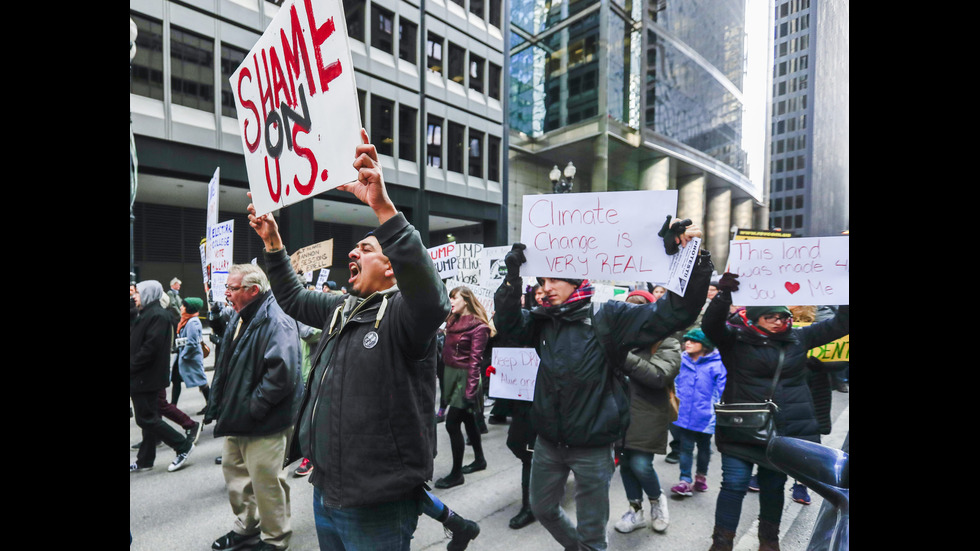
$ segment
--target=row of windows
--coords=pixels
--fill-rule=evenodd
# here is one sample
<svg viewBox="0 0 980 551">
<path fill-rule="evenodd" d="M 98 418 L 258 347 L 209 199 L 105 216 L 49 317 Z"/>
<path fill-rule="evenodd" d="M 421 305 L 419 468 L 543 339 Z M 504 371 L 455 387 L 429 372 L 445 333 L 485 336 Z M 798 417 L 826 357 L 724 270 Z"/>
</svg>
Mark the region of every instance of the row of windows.
<svg viewBox="0 0 980 551">
<path fill-rule="evenodd" d="M 775 47 L 774 53 L 776 57 L 782 57 L 799 51 L 803 51 L 807 50 L 809 43 L 809 34 L 805 34 L 792 39 L 778 43 Z"/>
<path fill-rule="evenodd" d="M 799 31 L 806 30 L 809 26 L 809 14 L 805 14 L 801 16 L 781 23 L 775 28 L 775 38 L 778 39 L 789 35 Z"/>
<path fill-rule="evenodd" d="M 780 62 L 774 65 L 773 72 L 774 78 L 784 76 L 788 73 L 791 74 L 800 71 L 805 71 L 808 67 L 808 55 L 802 55 L 789 59 L 790 60 Z"/>
<path fill-rule="evenodd" d="M 500 182 L 501 138 L 483 132 L 430 114 L 427 119 L 426 144 L 426 165 L 436 168 L 444 167 L 450 171 L 481 178 L 485 177 L 490 181 Z M 446 139 L 442 139 L 444 127 Z M 485 165 L 487 174 L 483 174 Z"/>
<path fill-rule="evenodd" d="M 805 175 L 800 174 L 794 177 L 776 178 L 773 182 L 773 192 L 780 192 L 784 191 L 784 184 L 786 191 L 791 191 L 794 189 L 803 189 L 805 186 Z"/>
<path fill-rule="evenodd" d="M 771 135 L 780 135 L 789 132 L 793 132 L 797 130 L 804 130 L 806 127 L 806 116 L 805 114 L 798 117 L 792 117 L 772 123 Z"/>
<path fill-rule="evenodd" d="M 804 195 L 796 195 L 791 197 L 777 197 L 772 199 L 771 204 L 771 212 L 778 213 L 786 210 L 797 209 L 802 209 L 804 205 Z"/>
<path fill-rule="evenodd" d="M 791 0 L 777 6 L 775 14 L 777 18 L 784 17 L 789 15 L 810 8 L 810 0 Z"/>
<path fill-rule="evenodd" d="M 773 155 L 788 152 L 792 152 L 797 150 L 804 151 L 806 148 L 806 134 L 800 134 L 800 135 L 783 139 L 774 140 L 771 146 L 771 152 Z"/>
<path fill-rule="evenodd" d="M 475 91 L 500 101 L 501 97 L 501 89 L 502 69 L 500 65 L 486 60 L 472 52 L 468 52 L 462 47 L 432 32 L 428 32 L 426 48 L 428 70 Z"/>
<path fill-rule="evenodd" d="M 773 96 L 782 96 L 788 93 L 793 93 L 799 90 L 800 91 L 807 89 L 808 85 L 808 75 L 806 73 L 779 81 L 774 83 L 773 88 Z"/>
<path fill-rule="evenodd" d="M 805 95 L 796 97 L 792 97 L 785 100 L 774 102 L 773 107 L 773 115 L 782 115 L 788 113 L 792 113 L 799 110 L 803 110 L 807 109 L 807 96 Z"/>
<path fill-rule="evenodd" d="M 797 229 L 802 229 L 804 226 L 804 218 L 802 214 L 798 214 L 793 216 L 776 216 L 772 217 L 772 222 L 771 227 L 776 228 L 780 228 L 784 230 Z"/>
<path fill-rule="evenodd" d="M 796 156 L 783 159 L 776 159 L 772 161 L 772 166 L 771 170 L 773 174 L 781 173 L 785 171 L 791 171 L 805 168 L 805 158 L 803 155 Z"/>
</svg>

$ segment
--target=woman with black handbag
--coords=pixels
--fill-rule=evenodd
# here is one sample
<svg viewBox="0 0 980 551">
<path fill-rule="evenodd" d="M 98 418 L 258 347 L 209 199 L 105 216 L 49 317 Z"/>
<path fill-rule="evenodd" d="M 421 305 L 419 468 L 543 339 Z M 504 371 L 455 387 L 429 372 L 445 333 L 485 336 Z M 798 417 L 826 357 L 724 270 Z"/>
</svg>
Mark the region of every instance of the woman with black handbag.
<svg viewBox="0 0 980 551">
<path fill-rule="evenodd" d="M 758 466 L 758 482 L 760 490 L 759 538 L 761 551 L 779 550 L 779 527 L 783 507 L 786 476 L 765 459 L 766 435 L 771 433 L 819 442 L 819 430 L 807 381 L 806 351 L 849 334 L 849 307 L 841 306 L 835 318 L 805 327 L 792 328 L 793 317 L 785 306 L 751 306 L 730 316 L 731 292 L 738 290 L 737 274 L 725 273 L 719 282 L 719 292 L 709 305 L 702 321 L 702 329 L 707 337 L 716 344 L 728 373 L 725 391 L 717 408 L 716 443 L 722 457 L 722 485 L 716 504 L 713 544 L 708 551 L 730 551 L 733 547 L 742 505 L 754 464 Z M 744 413 L 731 415 L 740 408 Z M 741 424 L 753 426 L 740 429 Z"/>
</svg>

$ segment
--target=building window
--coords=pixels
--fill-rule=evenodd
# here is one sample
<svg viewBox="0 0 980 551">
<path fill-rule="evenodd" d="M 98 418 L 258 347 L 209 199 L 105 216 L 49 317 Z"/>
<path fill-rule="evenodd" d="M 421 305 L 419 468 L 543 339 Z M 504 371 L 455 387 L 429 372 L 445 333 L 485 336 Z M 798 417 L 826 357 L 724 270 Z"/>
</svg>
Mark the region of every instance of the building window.
<svg viewBox="0 0 980 551">
<path fill-rule="evenodd" d="M 171 44 L 170 48 L 172 103 L 209 112 L 214 112 L 214 40 L 171 25 Z"/>
<path fill-rule="evenodd" d="M 150 19 L 132 12 L 130 16 L 137 26 L 138 32 L 136 40 L 136 54 L 131 63 L 131 93 L 163 101 L 164 97 L 163 56 L 163 29 L 162 22 Z"/>
<path fill-rule="evenodd" d="M 488 62 L 488 69 L 487 73 L 488 85 L 488 95 L 492 98 L 499 100 L 501 99 L 501 77 L 502 71 L 501 67 L 492 62 Z"/>
<path fill-rule="evenodd" d="M 487 157 L 488 179 L 492 181 L 500 182 L 500 164 L 501 138 L 498 137 L 492 136 L 488 136 L 487 153 Z"/>
<path fill-rule="evenodd" d="M 416 160 L 417 110 L 403 105 L 399 105 L 399 158 L 404 160 L 413 162 Z"/>
<path fill-rule="evenodd" d="M 468 172 L 470 176 L 483 178 L 483 157 L 484 159 L 483 147 L 484 133 L 475 131 L 471 128 L 469 131 L 469 161 Z"/>
<path fill-rule="evenodd" d="M 417 46 L 416 42 L 417 32 L 417 24 L 400 17 L 399 22 L 399 57 L 404 60 L 414 64 L 416 63 L 417 55 Z"/>
<path fill-rule="evenodd" d="M 488 22 L 499 29 L 501 26 L 501 7 L 502 5 L 501 0 L 489 0 Z"/>
<path fill-rule="evenodd" d="M 448 70 L 447 75 L 450 80 L 462 84 L 465 77 L 465 50 L 449 41 L 448 46 Z"/>
<path fill-rule="evenodd" d="M 371 141 L 376 147 L 378 153 L 389 156 L 393 156 L 394 130 L 394 102 L 376 95 L 372 95 L 371 102 Z"/>
<path fill-rule="evenodd" d="M 222 108 L 222 114 L 228 117 L 237 118 L 237 109 L 235 102 L 234 94 L 231 87 L 230 79 L 233 74 L 243 62 L 249 52 L 222 43 L 221 50 L 221 80 L 222 94 L 221 98 Z"/>
<path fill-rule="evenodd" d="M 442 140 L 441 131 L 442 133 L 443 120 L 440 118 L 429 116 L 427 122 L 427 143 L 426 147 L 427 165 L 436 168 L 442 168 Z"/>
<path fill-rule="evenodd" d="M 470 53 L 469 72 L 469 87 L 475 91 L 482 94 L 484 91 L 484 59 Z"/>
<path fill-rule="evenodd" d="M 796 188 L 799 189 L 803 189 L 805 185 L 805 176 L 803 175 L 798 175 L 796 181 Z"/>
<path fill-rule="evenodd" d="M 366 91 L 357 88 L 357 94 L 358 98 L 360 119 L 362 125 L 366 122 L 365 110 L 365 106 L 367 102 L 367 96 Z"/>
<path fill-rule="evenodd" d="M 374 24 L 371 42 L 372 46 L 388 53 L 393 54 L 393 34 L 394 14 L 387 10 L 376 5 L 372 5 Z"/>
<path fill-rule="evenodd" d="M 803 215 L 796 215 L 794 218 L 794 224 L 796 228 L 802 228 L 804 224 L 803 219 Z"/>
<path fill-rule="evenodd" d="M 464 126 L 449 121 L 448 126 L 447 155 L 448 163 L 448 169 L 454 172 L 463 173 L 465 143 L 464 130 Z"/>
<path fill-rule="evenodd" d="M 469 11 L 481 19 L 481 20 L 485 18 L 484 13 L 484 4 L 483 0 L 469 0 Z"/>
<path fill-rule="evenodd" d="M 343 3 L 349 37 L 364 42 L 365 36 L 365 27 L 364 23 L 365 11 L 365 0 L 344 0 Z"/>
<path fill-rule="evenodd" d="M 441 75 L 443 71 L 443 38 L 433 33 L 429 32 L 427 39 L 427 66 L 430 71 Z"/>
<path fill-rule="evenodd" d="M 803 196 L 798 194 L 795 198 L 795 205 L 794 205 L 796 209 L 802 209 L 803 207 Z"/>
</svg>

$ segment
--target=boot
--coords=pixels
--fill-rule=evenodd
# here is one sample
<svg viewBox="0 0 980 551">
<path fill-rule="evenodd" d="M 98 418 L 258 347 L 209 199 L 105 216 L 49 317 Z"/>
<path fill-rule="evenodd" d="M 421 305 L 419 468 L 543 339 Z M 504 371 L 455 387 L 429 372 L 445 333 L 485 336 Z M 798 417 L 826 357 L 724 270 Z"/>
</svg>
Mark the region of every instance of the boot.
<svg viewBox="0 0 980 551">
<path fill-rule="evenodd" d="M 536 520 L 529 504 L 529 490 L 527 485 L 522 485 L 522 507 L 518 514 L 509 521 L 509 527 L 512 529 L 520 529 Z"/>
<path fill-rule="evenodd" d="M 758 530 L 760 544 L 759 551 L 780 551 L 779 542 L 779 525 L 771 522 L 760 519 Z"/>
<path fill-rule="evenodd" d="M 451 540 L 447 546 L 447 551 L 462 551 L 466 549 L 470 541 L 476 538 L 480 532 L 480 527 L 476 522 L 465 519 L 454 512 L 450 512 L 449 517 L 444 523 L 444 527 L 451 535 Z"/>
<path fill-rule="evenodd" d="M 720 527 L 716 525 L 712 536 L 712 544 L 708 551 L 732 551 L 734 544 L 735 532 Z"/>
</svg>

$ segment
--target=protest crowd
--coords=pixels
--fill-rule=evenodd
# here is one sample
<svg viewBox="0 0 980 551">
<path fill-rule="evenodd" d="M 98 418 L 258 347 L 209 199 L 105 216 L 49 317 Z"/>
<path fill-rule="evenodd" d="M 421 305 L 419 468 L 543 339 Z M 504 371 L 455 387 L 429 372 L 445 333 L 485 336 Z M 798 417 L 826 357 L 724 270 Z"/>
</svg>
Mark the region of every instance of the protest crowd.
<svg viewBox="0 0 980 551">
<path fill-rule="evenodd" d="M 480 526 L 443 500 L 444 490 L 465 484 L 467 475 L 488 468 L 482 439 L 487 423 L 507 426 L 507 447 L 521 466 L 521 509 L 507 524 L 514 530 L 547 530 L 558 549 L 607 549 L 607 524 L 622 534 L 645 529 L 661 534 L 669 547 L 670 499 L 687 499 L 714 486 L 721 488 L 714 509 L 714 526 L 701 526 L 708 551 L 732 550 L 746 492 L 759 492 L 758 550 L 778 550 L 784 496 L 809 504 L 807 488 L 769 463 L 762 448 L 738 441 L 718 421 L 714 407 L 719 403 L 774 402 L 776 434 L 817 442 L 828 432 L 830 391 L 847 392 L 844 365 L 817 361 L 807 352 L 849 334 L 849 306 L 740 306 L 732 302 L 741 282 L 735 273 L 718 273 L 708 250 L 697 248 L 683 295 L 654 283 L 629 285 L 621 298 L 597 303 L 597 281 L 522 273 L 528 247 L 515 242 L 502 258 L 506 270 L 487 305 L 467 285 L 446 286 L 415 229 L 389 199 L 375 148 L 364 131 L 355 155 L 356 181 L 340 186 L 373 210 L 379 223 L 348 254 L 351 277 L 341 292 L 335 283 L 309 287 L 294 268 L 273 215 L 249 207 L 249 224 L 265 244 L 261 262 L 230 267 L 223 296 L 190 297 L 175 277 L 167 291 L 152 279 L 131 286 L 131 415 L 143 433 L 130 471 L 137 474 L 158 466 L 157 451 L 174 453 L 167 471 L 185 470 L 205 424 L 224 442 L 219 461 L 231 512 L 211 549 L 285 550 L 291 539 L 289 473 L 313 484 L 315 530 L 320 549 L 407 550 L 419 522 L 440 522 L 447 532 L 447 550 L 479 549 Z M 533 399 L 490 398 L 489 386 L 499 371 L 492 361 L 494 349 L 532 349 L 538 359 Z M 668 216 L 658 235 L 668 255 L 681 254 L 702 232 L 696 224 Z M 182 387 L 199 389 L 207 404 L 198 423 L 177 407 Z M 571 472 L 574 476 L 575 519 L 566 514 L 561 502 Z M 629 503 L 610 503 L 610 485 L 618 469 Z M 433 472 L 437 452 L 453 458 L 450 472 Z M 669 473 L 653 469 L 656 454 L 677 468 Z M 713 445 L 721 455 L 720 472 L 708 471 Z M 209 385 L 202 361 L 214 354 L 214 377 Z M 448 433 L 450 449 L 436 450 L 438 430 Z M 212 339 L 203 337 L 201 317 L 210 321 Z"/>
</svg>

